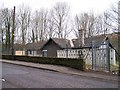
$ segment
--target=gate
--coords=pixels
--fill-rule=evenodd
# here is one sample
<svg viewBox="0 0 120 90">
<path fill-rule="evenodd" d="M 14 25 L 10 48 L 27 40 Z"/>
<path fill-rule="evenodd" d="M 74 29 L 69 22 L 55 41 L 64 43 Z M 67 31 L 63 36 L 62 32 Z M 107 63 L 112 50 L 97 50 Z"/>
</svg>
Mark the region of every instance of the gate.
<svg viewBox="0 0 120 90">
<path fill-rule="evenodd" d="M 97 45 L 99 44 L 93 41 L 92 44 L 92 69 L 96 71 L 102 71 L 109 72 L 110 70 L 110 53 L 109 40 L 107 39 L 99 45 Z"/>
</svg>

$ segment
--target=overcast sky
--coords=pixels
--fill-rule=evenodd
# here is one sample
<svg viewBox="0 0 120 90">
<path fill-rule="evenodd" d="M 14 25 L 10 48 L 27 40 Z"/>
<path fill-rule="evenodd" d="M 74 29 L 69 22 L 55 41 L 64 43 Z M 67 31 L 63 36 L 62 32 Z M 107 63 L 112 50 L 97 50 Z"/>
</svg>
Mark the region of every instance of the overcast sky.
<svg viewBox="0 0 120 90">
<path fill-rule="evenodd" d="M 54 6 L 56 2 L 67 2 L 71 7 L 71 12 L 74 14 L 82 12 L 87 12 L 91 11 L 95 13 L 100 13 L 110 8 L 111 4 L 113 4 L 117 2 L 119 0 L 0 0 L 0 8 L 4 6 L 4 7 L 13 8 L 13 6 L 18 6 L 24 3 L 25 4 L 26 4 L 32 8 L 32 10 L 35 10 L 41 8 L 47 8 L 49 9 Z"/>
</svg>

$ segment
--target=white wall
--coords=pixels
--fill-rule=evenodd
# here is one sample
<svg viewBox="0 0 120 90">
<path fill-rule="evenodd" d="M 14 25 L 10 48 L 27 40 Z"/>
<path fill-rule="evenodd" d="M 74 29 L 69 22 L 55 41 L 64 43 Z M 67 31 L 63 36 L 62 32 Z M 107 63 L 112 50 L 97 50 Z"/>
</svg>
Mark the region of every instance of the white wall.
<svg viewBox="0 0 120 90">
<path fill-rule="evenodd" d="M 15 51 L 15 55 L 25 55 L 25 51 Z"/>
<path fill-rule="evenodd" d="M 69 49 L 67 50 L 57 50 L 57 57 L 60 58 L 78 58 L 78 50 Z"/>
<path fill-rule="evenodd" d="M 115 50 L 114 49 L 110 49 L 110 61 L 111 63 L 110 64 L 116 65 L 117 64 L 116 61 Z"/>
<path fill-rule="evenodd" d="M 57 56 L 58 58 L 79 58 L 79 52 L 78 54 L 79 49 L 68 49 L 68 51 L 66 50 L 57 50 Z M 96 50 L 96 60 L 97 58 L 96 62 L 98 65 L 102 67 L 102 66 L 105 62 L 105 57 L 106 59 L 105 55 L 106 51 L 105 53 L 105 49 L 102 49 L 100 48 Z M 92 65 L 92 49 L 88 50 L 90 49 L 82 49 L 82 50 L 84 57 L 85 63 L 88 64 Z M 115 50 L 110 48 L 110 62 L 112 65 L 116 65 Z M 68 53 L 68 57 L 67 57 L 67 53 Z"/>
<path fill-rule="evenodd" d="M 66 50 L 57 50 L 57 57 L 59 58 L 79 58 L 79 53 L 80 49 L 68 49 L 68 51 Z M 82 49 L 83 54 L 85 59 L 86 64 L 92 64 L 92 52 L 88 49 Z M 68 53 L 68 57 L 67 56 Z"/>
</svg>

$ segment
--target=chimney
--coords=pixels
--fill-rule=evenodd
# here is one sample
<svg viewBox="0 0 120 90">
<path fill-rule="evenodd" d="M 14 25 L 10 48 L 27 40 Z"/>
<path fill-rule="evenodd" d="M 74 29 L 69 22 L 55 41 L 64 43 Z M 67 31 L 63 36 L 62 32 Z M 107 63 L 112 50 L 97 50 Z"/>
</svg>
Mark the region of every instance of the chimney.
<svg viewBox="0 0 120 90">
<path fill-rule="evenodd" d="M 84 29 L 80 29 L 79 32 L 79 47 L 83 47 L 85 43 L 84 42 Z"/>
</svg>

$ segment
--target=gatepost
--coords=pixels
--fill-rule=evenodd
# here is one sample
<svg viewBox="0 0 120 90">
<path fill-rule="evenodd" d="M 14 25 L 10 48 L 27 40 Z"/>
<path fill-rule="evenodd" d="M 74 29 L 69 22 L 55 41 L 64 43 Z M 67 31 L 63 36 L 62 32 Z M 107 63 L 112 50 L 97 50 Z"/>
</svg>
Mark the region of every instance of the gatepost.
<svg viewBox="0 0 120 90">
<path fill-rule="evenodd" d="M 92 41 L 92 69 L 95 70 L 96 70 L 96 50 L 95 43 L 96 42 Z"/>
<path fill-rule="evenodd" d="M 109 39 L 107 37 L 106 42 L 106 69 L 104 69 L 108 72 L 110 72 L 110 52 L 109 43 Z"/>
</svg>

